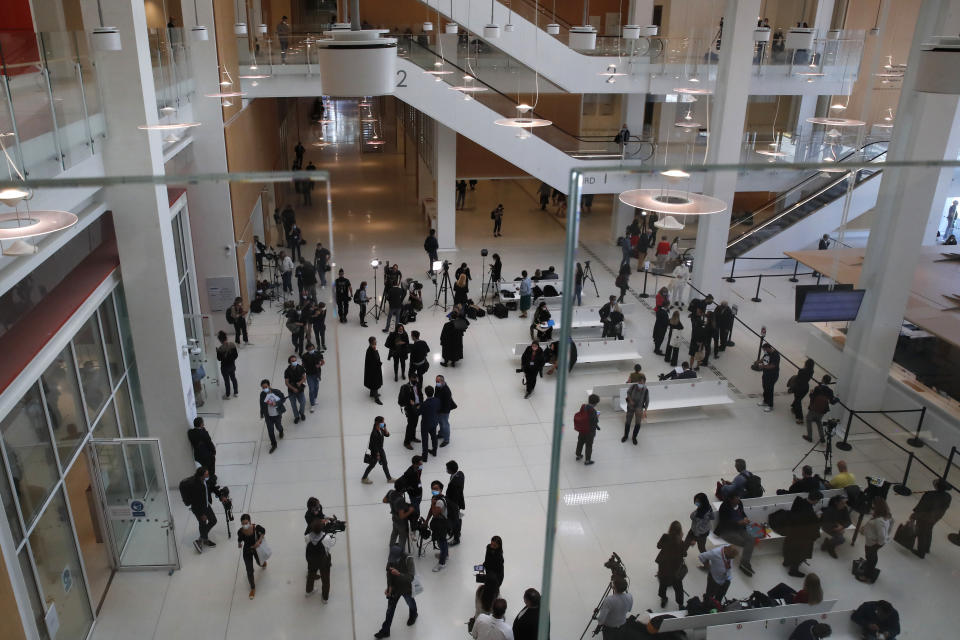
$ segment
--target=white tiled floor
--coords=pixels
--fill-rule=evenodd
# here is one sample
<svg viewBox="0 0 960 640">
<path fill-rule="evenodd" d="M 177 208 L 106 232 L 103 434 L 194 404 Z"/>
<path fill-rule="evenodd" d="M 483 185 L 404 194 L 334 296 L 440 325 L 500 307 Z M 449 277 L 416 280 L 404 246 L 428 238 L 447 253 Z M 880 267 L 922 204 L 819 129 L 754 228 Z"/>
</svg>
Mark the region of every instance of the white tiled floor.
<svg viewBox="0 0 960 640">
<path fill-rule="evenodd" d="M 272 456 L 256 407 L 257 382 L 264 376 L 279 380 L 290 345 L 278 315 L 269 311 L 256 317 L 250 333 L 255 345 L 241 350 L 239 378 L 244 394 L 227 402 L 224 419 L 207 421 L 220 448 L 220 477 L 238 499 L 237 514 L 247 511 L 266 528 L 275 553 L 267 570 L 258 571 L 257 599 L 249 602 L 242 562 L 221 522 L 213 534 L 220 546 L 197 557 L 189 543 L 196 535 L 195 523 L 181 507 L 176 514 L 183 568 L 170 577 L 162 573 L 116 574 L 97 622 L 94 638 L 229 638 L 233 640 L 298 637 L 369 638 L 378 628 L 384 612 L 383 571 L 391 520 L 381 499 L 387 488 L 380 470 L 373 471 L 374 486 L 361 485 L 362 457 L 373 416 L 381 413 L 395 433 L 386 446 L 393 475 L 401 474 L 412 453 L 402 447 L 403 419 L 393 400 L 399 387 L 385 371 L 384 407 L 373 405 L 361 385 L 363 348 L 369 335 L 383 336 L 378 328 L 360 329 L 354 313 L 346 326 L 331 320 L 318 410 L 301 425 L 286 424 L 286 437 Z M 641 430 L 639 447 L 619 443 L 622 415 L 604 409 L 592 468 L 574 463 L 570 433 L 565 431 L 559 478 L 562 493 L 604 490 L 609 498 L 599 503 L 559 507 L 552 624 L 554 638 L 578 638 L 609 577 L 602 564 L 613 550 L 622 556 L 630 573 L 637 612 L 656 607 L 655 542 L 674 518 L 687 526 L 693 493 L 712 490 L 717 477 L 732 475 L 733 458 L 745 457 L 770 492 L 789 483 L 791 469 L 808 449 L 779 396 L 777 411 L 764 415 L 746 395 L 759 392 L 759 382 L 748 367 L 757 345 L 739 334 L 738 344 L 715 364 L 741 393 L 733 406 L 705 409 L 690 419 L 653 421 Z M 541 581 L 555 379 L 546 376 L 526 401 L 509 347 L 527 337 L 527 324 L 513 316 L 505 320 L 488 317 L 473 323 L 465 339 L 465 361 L 454 370 L 432 365 L 430 373 L 444 372 L 460 407 L 452 414 L 453 437 L 440 460 L 457 459 L 467 477 L 463 544 L 453 548 L 447 572 L 431 574 L 431 557 L 418 562 L 426 589 L 418 599 L 421 616 L 414 628 L 406 628 L 403 604 L 393 625 L 393 637 L 445 640 L 462 636 L 473 609 L 473 565 L 482 561 L 485 544 L 494 533 L 504 538 L 506 577 L 502 592 L 509 602 L 509 619 L 520 609 L 522 590 Z M 372 277 L 368 264 L 371 255 L 399 261 L 404 273 L 418 275 L 423 266 L 422 228 L 399 157 L 368 156 L 363 174 L 342 167 L 334 173 L 337 259 L 353 282 Z M 960 550 L 947 542 L 944 535 L 960 526 L 960 511 L 955 507 L 937 529 L 932 555 L 923 563 L 893 543 L 881 551 L 882 576 L 872 588 L 852 579 L 849 563 L 863 552 L 845 545 L 836 561 L 818 550 L 809 568 L 821 575 L 827 597 L 850 609 L 866 599 L 889 598 L 900 609 L 906 638 L 943 639 L 956 637 L 957 613 L 942 605 L 960 573 Z M 481 246 L 502 254 L 505 274 L 562 262 L 562 227 L 536 210 L 529 183 L 482 182 L 458 217 L 458 253 L 446 257 L 470 262 L 478 290 Z M 311 494 L 350 524 L 336 546 L 330 604 L 304 598 L 303 510 Z M 774 301 L 790 295 L 782 277 L 763 294 L 765 305 L 740 301 L 741 313 L 772 328 L 788 353 L 801 355 L 806 338 Z M 901 472 L 900 457 L 880 441 L 864 440 L 846 457 L 854 474 L 896 476 Z M 736 576 L 730 595 L 741 596 L 783 581 L 798 587 L 773 556 L 755 559 L 756 577 Z M 583 242 L 607 265 L 616 266 L 619 250 L 605 243 L 609 225 L 599 200 L 593 215 L 584 219 Z M 573 372 L 568 391 L 577 403 L 587 387 L 624 380 L 625 372 L 583 366 Z M 423 312 L 414 325 L 437 352 L 442 314 L 434 310 Z M 503 239 L 491 239 L 487 213 L 497 201 L 507 205 Z M 298 210 L 309 241 L 326 237 L 325 221 L 317 214 Z M 629 319 L 629 335 L 649 337 L 653 314 L 644 308 Z M 895 517 L 902 522 L 917 499 L 890 495 Z M 597 262 L 593 266 L 602 295 L 612 290 L 612 276 Z M 684 585 L 690 594 L 702 592 L 706 577 L 694 569 Z M 649 346 L 641 363 L 649 373 L 666 369 Z M 446 479 L 441 464 L 430 459 L 423 480 Z M 722 296 L 751 298 L 751 283 L 736 284 Z M 387 189 L 349 191 L 358 183 L 397 185 Z M 920 487 L 928 481 L 918 472 L 910 484 Z"/>
</svg>

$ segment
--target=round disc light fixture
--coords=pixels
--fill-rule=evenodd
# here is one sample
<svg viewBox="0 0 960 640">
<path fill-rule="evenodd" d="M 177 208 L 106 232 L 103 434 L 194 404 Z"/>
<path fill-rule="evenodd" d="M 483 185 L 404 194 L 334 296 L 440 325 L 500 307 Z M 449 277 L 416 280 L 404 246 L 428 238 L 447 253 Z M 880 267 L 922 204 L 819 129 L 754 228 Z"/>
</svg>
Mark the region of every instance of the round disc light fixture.
<svg viewBox="0 0 960 640">
<path fill-rule="evenodd" d="M 678 231 L 683 229 L 684 225 L 671 215 L 667 215 L 662 219 L 658 220 L 654 223 L 654 227 L 666 230 L 673 230 Z"/>
<path fill-rule="evenodd" d="M 706 215 L 719 213 L 727 209 L 726 203 L 718 198 L 685 191 L 665 189 L 635 189 L 619 193 L 619 200 L 629 206 L 641 209 L 671 215 Z"/>
<path fill-rule="evenodd" d="M 32 193 L 29 189 L 18 187 L 9 187 L 0 190 L 0 202 L 11 207 L 16 206 L 17 203 L 31 197 Z"/>
<path fill-rule="evenodd" d="M 552 121 L 537 118 L 517 117 L 515 118 L 508 118 L 498 119 L 494 121 L 495 124 L 500 126 L 525 128 L 544 127 L 552 125 Z"/>
<path fill-rule="evenodd" d="M 711 89 L 699 87 L 680 87 L 678 88 L 674 88 L 673 91 L 678 94 L 685 95 L 709 95 L 713 93 Z"/>
<path fill-rule="evenodd" d="M 671 169 L 660 172 L 663 176 L 670 178 L 677 178 L 681 179 L 690 177 L 690 174 L 688 172 L 678 169 Z"/>
<path fill-rule="evenodd" d="M 863 126 L 866 122 L 859 120 L 843 118 L 821 117 L 812 117 L 805 120 L 809 123 L 835 127 L 848 127 Z"/>
<path fill-rule="evenodd" d="M 199 126 L 202 124 L 198 122 L 188 122 L 186 123 L 162 123 L 138 125 L 138 130 L 153 131 L 175 131 Z"/>
<path fill-rule="evenodd" d="M 14 240 L 43 235 L 66 229 L 77 223 L 78 217 L 74 214 L 69 212 L 56 210 L 36 210 L 22 213 L 14 212 L 0 214 L 0 240 Z"/>
</svg>

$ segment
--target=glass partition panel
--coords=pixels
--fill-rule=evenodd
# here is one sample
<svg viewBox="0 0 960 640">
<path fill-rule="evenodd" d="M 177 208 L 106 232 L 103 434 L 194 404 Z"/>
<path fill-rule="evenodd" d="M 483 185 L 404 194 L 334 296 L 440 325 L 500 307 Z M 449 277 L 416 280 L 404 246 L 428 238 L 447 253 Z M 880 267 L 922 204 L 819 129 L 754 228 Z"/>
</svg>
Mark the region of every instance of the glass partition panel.
<svg viewBox="0 0 960 640">
<path fill-rule="evenodd" d="M 111 390 L 105 360 L 102 341 L 96 315 L 93 315 L 83 326 L 73 339 L 73 344 L 80 373 L 80 378 L 86 404 L 87 416 L 91 421 L 95 420 L 100 410 L 108 399 Z"/>
<path fill-rule="evenodd" d="M 2 501 L 4 512 L 14 540 L 18 545 L 23 536 L 23 531 L 19 519 L 15 500 L 7 474 L 7 466 L 4 464 L 0 464 L 0 501 Z"/>
<path fill-rule="evenodd" d="M 41 379 L 45 401 L 59 455 L 61 467 L 65 469 L 87 432 L 87 422 L 84 412 L 77 375 L 71 350 L 68 345 L 48 367 Z"/>
<path fill-rule="evenodd" d="M 101 305 L 99 309 L 101 326 L 106 350 L 106 355 L 112 384 L 114 388 L 122 376 L 125 367 L 122 354 L 121 345 L 116 313 L 113 304 L 112 298 L 108 297 Z"/>
<path fill-rule="evenodd" d="M 111 401 L 106 407 L 95 425 L 93 430 L 95 438 L 102 438 L 106 439 L 113 438 L 119 438 L 120 434 L 119 427 L 113 402 Z"/>
<path fill-rule="evenodd" d="M 136 424 L 128 388 L 128 381 L 125 379 L 116 390 L 114 396 L 119 422 L 119 431 L 123 437 L 136 437 L 137 433 Z"/>
<path fill-rule="evenodd" d="M 59 629 L 54 636 L 58 638 L 85 638 L 93 622 L 93 617 L 68 508 L 62 491 L 58 491 L 30 536 L 30 545 L 32 559 L 35 565 L 43 600 L 47 609 L 56 606 Z"/>
<path fill-rule="evenodd" d="M 58 480 L 59 472 L 48 428 L 39 386 L 34 384 L 0 424 L 0 433 L 20 507 L 24 522 L 29 526 Z"/>
<path fill-rule="evenodd" d="M 64 157 L 64 167 L 68 168 L 91 156 L 90 136 L 85 115 L 84 94 L 82 90 L 75 48 L 74 34 L 70 32 L 48 32 L 39 34 L 39 38 L 54 108 L 54 116 L 60 148 Z"/>
<path fill-rule="evenodd" d="M 34 620 L 38 630 L 41 640 L 50 640 L 51 637 L 45 624 L 46 608 L 43 604 L 38 586 L 33 573 L 33 567 L 29 556 L 30 552 L 28 546 L 25 545 L 18 554 L 18 559 L 26 588 L 30 602 Z"/>
</svg>

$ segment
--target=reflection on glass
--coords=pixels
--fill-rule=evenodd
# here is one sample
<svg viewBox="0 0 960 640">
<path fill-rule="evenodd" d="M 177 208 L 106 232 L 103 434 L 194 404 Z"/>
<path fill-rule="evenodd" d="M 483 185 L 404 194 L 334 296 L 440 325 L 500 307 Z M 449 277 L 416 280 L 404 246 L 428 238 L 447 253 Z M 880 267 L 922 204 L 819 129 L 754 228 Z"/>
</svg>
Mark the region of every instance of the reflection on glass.
<svg viewBox="0 0 960 640">
<path fill-rule="evenodd" d="M 137 436 L 142 437 L 148 437 L 147 422 L 145 416 L 140 383 L 137 368 L 134 366 L 128 371 L 127 380 L 133 403 L 133 409 L 136 417 L 137 427 Z"/>
<path fill-rule="evenodd" d="M 130 329 L 130 320 L 122 285 L 119 285 L 114 292 L 114 296 L 116 303 L 116 307 L 118 314 L 118 323 L 123 344 L 124 354 L 128 367 L 133 365 L 135 361 L 133 351 L 132 335 Z"/>
<path fill-rule="evenodd" d="M 76 547 L 65 499 L 62 492 L 58 492 L 42 516 L 30 538 L 30 543 L 44 602 L 56 606 L 59 623 L 57 638 L 84 638 L 92 625 L 93 617 L 81 569 L 78 551 Z"/>
<path fill-rule="evenodd" d="M 116 405 L 119 422 L 119 428 L 120 434 L 124 437 L 136 437 L 136 428 L 133 411 L 130 399 L 127 380 L 124 380 L 115 393 L 114 400 Z"/>
<path fill-rule="evenodd" d="M 59 473 L 48 430 L 38 386 L 34 384 L 0 424 L 0 428 L 14 486 L 19 500 L 24 522 L 29 526 L 58 479 Z"/>
<path fill-rule="evenodd" d="M 88 418 L 93 421 L 109 397 L 110 388 L 101 339 L 96 315 L 93 315 L 83 326 L 73 339 L 87 411 Z"/>
<path fill-rule="evenodd" d="M 120 342 L 121 340 L 118 328 L 116 315 L 112 299 L 108 297 L 100 306 L 101 325 L 112 384 L 114 388 L 120 379 L 125 368 L 123 360 Z"/>
<path fill-rule="evenodd" d="M 15 541 L 18 545 L 23 536 L 22 530 L 17 515 L 16 505 L 3 462 L 0 459 L 0 499 Z"/>
<path fill-rule="evenodd" d="M 108 514 L 111 507 L 125 507 L 132 497 L 126 463 L 119 445 L 106 443 L 102 445 L 94 444 L 100 472 L 100 477 L 106 499 Z M 129 518 L 118 518 L 110 517 L 110 523 L 117 548 L 123 550 L 134 522 Z"/>
<path fill-rule="evenodd" d="M 43 606 L 39 590 L 33 573 L 32 564 L 30 561 L 28 547 L 25 545 L 18 555 L 18 558 L 26 589 L 28 593 L 35 622 L 41 639 L 46 640 L 50 639 L 45 623 L 45 607 Z"/>
<path fill-rule="evenodd" d="M 120 433 L 113 402 L 111 401 L 101 415 L 99 420 L 94 427 L 93 432 L 94 438 L 120 438 Z"/>
<path fill-rule="evenodd" d="M 83 409 L 78 380 L 70 347 L 66 347 L 50 365 L 41 377 L 44 395 L 56 445 L 58 449 L 61 466 L 65 469 L 87 431 L 87 424 Z"/>
</svg>

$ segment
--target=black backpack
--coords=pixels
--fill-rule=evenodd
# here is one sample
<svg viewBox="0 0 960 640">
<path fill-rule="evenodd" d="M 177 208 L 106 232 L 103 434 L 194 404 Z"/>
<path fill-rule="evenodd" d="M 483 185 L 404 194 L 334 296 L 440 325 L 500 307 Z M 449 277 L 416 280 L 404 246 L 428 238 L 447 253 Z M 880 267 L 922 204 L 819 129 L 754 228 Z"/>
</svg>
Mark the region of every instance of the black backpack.
<svg viewBox="0 0 960 640">
<path fill-rule="evenodd" d="M 190 476 L 180 481 L 179 486 L 179 490 L 182 501 L 187 507 L 191 506 L 190 502 L 193 486 L 195 482 L 195 476 Z"/>
<path fill-rule="evenodd" d="M 493 311 L 493 315 L 498 318 L 503 319 L 508 317 L 508 311 L 506 306 L 502 303 L 497 303 L 494 307 Z"/>
<path fill-rule="evenodd" d="M 543 297 L 555 297 L 559 295 L 555 287 L 551 285 L 544 285 L 542 293 Z"/>
<path fill-rule="evenodd" d="M 226 309 L 225 316 L 226 322 L 231 326 L 235 324 L 235 321 L 232 310 L 234 308 L 231 306 Z"/>
<path fill-rule="evenodd" d="M 764 492 L 760 477 L 755 474 L 751 474 L 746 481 L 744 498 L 753 498 L 762 497 Z"/>
</svg>

